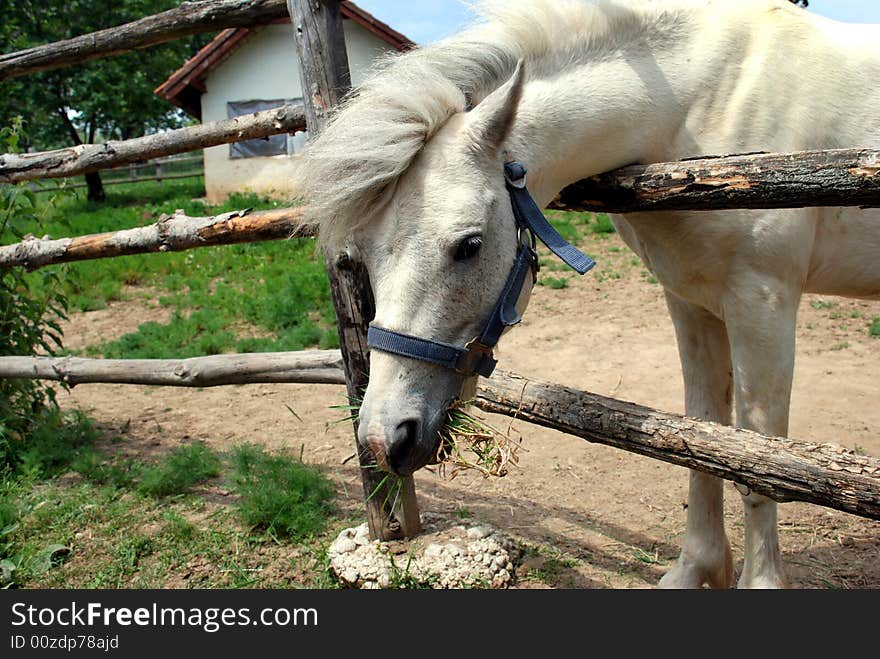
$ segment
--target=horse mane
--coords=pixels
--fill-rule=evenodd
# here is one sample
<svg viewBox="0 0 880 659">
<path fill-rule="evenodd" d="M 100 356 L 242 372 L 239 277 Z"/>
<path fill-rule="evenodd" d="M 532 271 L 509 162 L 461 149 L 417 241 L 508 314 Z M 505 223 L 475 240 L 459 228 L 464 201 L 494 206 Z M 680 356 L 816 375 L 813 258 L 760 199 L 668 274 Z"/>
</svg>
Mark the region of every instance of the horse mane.
<svg viewBox="0 0 880 659">
<path fill-rule="evenodd" d="M 322 243 L 337 248 L 343 245 L 355 231 L 365 226 L 392 196 L 397 183 L 429 140 L 437 133 L 454 114 L 465 111 L 470 101 L 475 104 L 507 80 L 521 58 L 525 60 L 528 77 L 537 77 L 543 68 L 548 74 L 585 57 L 615 50 L 621 39 L 632 38 L 634 29 L 646 24 L 643 0 L 638 8 L 621 0 L 483 0 L 472 6 L 482 21 L 460 34 L 410 52 L 389 56 L 380 61 L 362 85 L 341 104 L 320 136 L 296 159 L 293 173 L 295 190 L 307 206 L 304 222 L 318 225 Z"/>
</svg>

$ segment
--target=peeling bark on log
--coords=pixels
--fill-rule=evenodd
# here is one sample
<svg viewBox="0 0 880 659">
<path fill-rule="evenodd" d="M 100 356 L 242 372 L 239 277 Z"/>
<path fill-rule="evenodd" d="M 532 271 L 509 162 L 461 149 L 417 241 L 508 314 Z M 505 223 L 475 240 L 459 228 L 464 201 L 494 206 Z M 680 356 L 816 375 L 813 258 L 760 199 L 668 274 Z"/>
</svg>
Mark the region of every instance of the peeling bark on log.
<svg viewBox="0 0 880 659">
<path fill-rule="evenodd" d="M 308 130 L 313 135 L 319 134 L 328 119 L 328 112 L 339 103 L 351 87 L 351 81 L 339 2 L 335 0 L 287 0 L 298 54 Z M 369 379 L 369 363 L 366 336 L 368 326 L 376 311 L 368 275 L 364 266 L 349 260 L 338 261 L 337 255 L 324 253 L 339 330 L 349 396 L 353 400 L 361 400 Z M 400 489 L 397 495 L 391 490 L 395 483 L 376 467 L 376 459 L 357 440 L 358 422 L 354 420 L 354 432 L 364 491 L 369 530 L 374 539 L 389 540 L 417 535 L 422 528 L 413 477 L 400 479 Z"/>
<path fill-rule="evenodd" d="M 302 105 L 289 105 L 274 109 L 224 120 L 123 141 L 111 141 L 100 144 L 87 144 L 46 152 L 23 154 L 0 154 L 0 183 L 13 183 L 37 179 L 69 177 L 163 156 L 192 151 L 221 144 L 260 138 L 281 133 L 291 133 L 305 129 L 305 113 Z"/>
<path fill-rule="evenodd" d="M 183 387 L 209 387 L 261 383 L 346 384 L 342 368 L 342 357 L 340 351 L 301 351 L 257 354 L 222 355 L 176 360 L 146 359 L 120 360 L 89 359 L 72 357 L 55 358 L 47 357 L 0 357 L 0 378 L 38 379 L 60 381 L 72 386 L 86 383 L 130 384 Z"/>
<path fill-rule="evenodd" d="M 810 151 L 786 154 L 758 154 L 703 158 L 678 162 L 630 166 L 583 180 L 566 187 L 552 204 L 552 208 L 580 211 L 620 213 L 672 210 L 762 209 L 851 206 L 880 207 L 880 151 L 865 149 Z"/>
<path fill-rule="evenodd" d="M 754 491 L 778 501 L 804 501 L 875 519 L 880 519 L 880 459 L 857 454 L 839 446 L 769 437 L 750 431 L 728 427 L 661 412 L 645 407 L 553 384 L 530 380 L 513 374 L 498 372 L 488 380 L 480 380 L 475 406 L 485 411 L 502 414 L 547 427 L 591 441 L 615 447 L 707 473 L 745 485 Z"/>
<path fill-rule="evenodd" d="M 313 236 L 315 232 L 314 227 L 298 225 L 302 215 L 298 208 L 252 212 L 248 210 L 235 211 L 211 217 L 189 217 L 180 212 L 172 216 L 162 217 L 156 224 L 115 232 L 54 240 L 33 238 L 16 244 L 0 247 L 0 267 L 23 266 L 32 270 L 52 264 L 143 253 L 181 251 L 199 247 Z"/>
<path fill-rule="evenodd" d="M 0 55 L 0 80 L 6 79 L 148 47 L 198 33 L 219 31 L 226 28 L 251 26 L 287 16 L 286 0 L 210 0 L 199 2 L 185 2 L 176 8 L 128 23 L 66 40 L 11 53 Z"/>
</svg>

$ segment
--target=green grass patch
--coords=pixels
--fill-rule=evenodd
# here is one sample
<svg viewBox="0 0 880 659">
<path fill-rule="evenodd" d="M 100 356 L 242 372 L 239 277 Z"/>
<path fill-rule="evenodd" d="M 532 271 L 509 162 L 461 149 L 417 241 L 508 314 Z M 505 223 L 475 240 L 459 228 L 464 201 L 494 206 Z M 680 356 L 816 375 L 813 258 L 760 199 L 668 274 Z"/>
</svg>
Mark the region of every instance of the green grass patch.
<svg viewBox="0 0 880 659">
<path fill-rule="evenodd" d="M 321 472 L 287 455 L 269 455 L 259 446 L 245 445 L 234 448 L 231 456 L 234 486 L 240 497 L 238 512 L 243 522 L 255 528 L 264 529 L 270 536 L 302 539 L 321 533 L 333 508 L 331 501 L 335 494 L 333 485 Z"/>
<path fill-rule="evenodd" d="M 589 226 L 590 231 L 595 234 L 608 234 L 615 233 L 616 230 L 609 216 L 603 213 L 592 215 Z"/>
<path fill-rule="evenodd" d="M 558 277 L 546 276 L 540 278 L 537 283 L 542 286 L 545 286 L 551 289 L 562 289 L 567 288 L 568 284 L 569 278 L 565 277 Z"/>
<path fill-rule="evenodd" d="M 344 524 L 352 525 L 353 520 L 331 520 L 324 534 L 298 543 L 275 539 L 241 526 L 232 507 L 209 504 L 198 497 L 163 499 L 139 496 L 85 481 L 61 486 L 57 481 L 23 481 L 13 487 L 18 519 L 9 535 L 0 537 L 0 547 L 9 547 L 5 557 L 0 559 L 0 576 L 3 586 L 35 588 L 304 588 L 332 588 L 337 586 L 326 571 L 326 548 Z"/>
<path fill-rule="evenodd" d="M 205 445 L 198 443 L 181 445 L 155 465 L 143 467 L 138 474 L 137 490 L 143 494 L 155 497 L 165 497 L 186 493 L 193 486 L 220 475 L 221 465 L 220 457 Z"/>
<path fill-rule="evenodd" d="M 182 445 L 153 464 L 111 453 L 120 440 L 101 438 L 99 430 L 82 415 L 44 415 L 5 466 L 0 468 L 0 587 L 57 588 L 244 588 L 335 587 L 326 569 L 326 548 L 342 526 L 355 521 L 335 519 L 328 504 L 334 488 L 319 472 L 289 458 L 253 452 L 248 465 L 235 471 L 242 481 L 241 504 L 267 521 L 242 524 L 235 506 L 209 501 L 196 495 L 174 496 L 191 492 L 192 486 L 231 469 L 229 462 L 199 443 Z"/>
<path fill-rule="evenodd" d="M 46 272 L 63 272 L 60 283 L 45 279 L 44 273 L 31 273 L 29 281 L 37 294 L 60 285 L 67 296 L 71 312 L 95 310 L 130 295 L 128 286 L 149 287 L 159 293 L 161 305 L 171 309 L 171 320 L 161 323 L 147 322 L 125 337 L 90 347 L 88 354 L 119 358 L 181 358 L 231 352 L 279 351 L 338 347 L 335 317 L 323 261 L 310 238 L 205 248 L 186 252 L 129 256 L 49 267 Z M 269 209 L 282 204 L 252 194 L 234 195 L 220 206 L 209 206 L 197 199 L 205 193 L 200 180 L 122 186 L 108 188 L 108 201 L 101 204 L 88 202 L 79 194 L 60 198 L 55 207 L 46 210 L 42 228 L 25 226 L 22 230 L 59 237 L 113 231 L 151 224 L 179 209 L 192 216 L 206 216 L 244 208 Z"/>
<path fill-rule="evenodd" d="M 880 316 L 874 316 L 869 326 L 868 331 L 870 337 L 876 338 L 880 338 Z"/>
<path fill-rule="evenodd" d="M 557 212 L 559 213 L 548 214 L 548 218 L 551 224 L 560 234 L 566 241 L 576 244 L 580 241 L 583 232 L 579 229 L 582 223 L 577 213 L 569 212 Z"/>
</svg>

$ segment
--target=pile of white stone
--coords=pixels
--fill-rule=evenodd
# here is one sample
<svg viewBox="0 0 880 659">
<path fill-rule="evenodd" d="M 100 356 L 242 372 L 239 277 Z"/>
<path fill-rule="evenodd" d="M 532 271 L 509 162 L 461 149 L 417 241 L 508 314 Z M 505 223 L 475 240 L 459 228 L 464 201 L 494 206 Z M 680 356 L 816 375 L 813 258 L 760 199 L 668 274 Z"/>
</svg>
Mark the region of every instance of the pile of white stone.
<svg viewBox="0 0 880 659">
<path fill-rule="evenodd" d="M 519 554 L 515 541 L 490 525 L 482 524 L 468 524 L 453 516 L 426 512 L 421 515 L 423 531 L 417 538 L 403 541 L 380 542 L 370 540 L 367 525 L 343 530 L 329 548 L 330 569 L 345 587 L 370 589 L 396 587 L 469 588 L 507 588 L 514 580 L 514 566 Z"/>
</svg>

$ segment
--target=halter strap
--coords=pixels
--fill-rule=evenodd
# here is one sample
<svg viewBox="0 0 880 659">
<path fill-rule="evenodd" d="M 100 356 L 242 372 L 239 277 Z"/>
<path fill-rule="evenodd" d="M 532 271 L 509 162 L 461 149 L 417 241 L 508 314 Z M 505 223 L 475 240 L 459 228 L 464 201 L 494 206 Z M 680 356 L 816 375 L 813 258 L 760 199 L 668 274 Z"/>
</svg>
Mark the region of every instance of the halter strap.
<svg viewBox="0 0 880 659">
<path fill-rule="evenodd" d="M 537 257 L 531 247 L 522 246 L 518 250 L 516 259 L 501 294 L 482 333 L 464 347 L 427 339 L 420 338 L 371 325 L 368 329 L 367 342 L 371 348 L 431 363 L 455 370 L 466 375 L 478 374 L 489 378 L 497 363 L 493 356 L 493 351 L 505 328 L 520 323 L 521 317 L 515 307 L 529 271 L 537 273 Z"/>
<path fill-rule="evenodd" d="M 505 177 L 517 223 L 521 226 L 528 226 L 543 243 L 559 258 L 570 267 L 582 275 L 586 273 L 596 265 L 595 261 L 564 239 L 545 217 L 526 188 L 526 179 L 527 169 L 522 163 L 514 161 L 505 164 Z"/>
<path fill-rule="evenodd" d="M 526 167 L 520 162 L 505 163 L 505 177 L 517 225 L 519 240 L 515 261 L 496 304 L 481 334 L 463 347 L 429 339 L 425 339 L 382 328 L 372 324 L 368 327 L 367 342 L 369 347 L 377 350 L 431 363 L 454 370 L 464 375 L 480 375 L 490 377 L 497 363 L 492 353 L 505 329 L 520 322 L 522 317 L 515 308 L 530 270 L 536 279 L 539 267 L 534 245 L 536 236 L 555 254 L 568 265 L 582 275 L 595 266 L 595 262 L 564 239 L 546 219 L 526 189 Z"/>
</svg>

